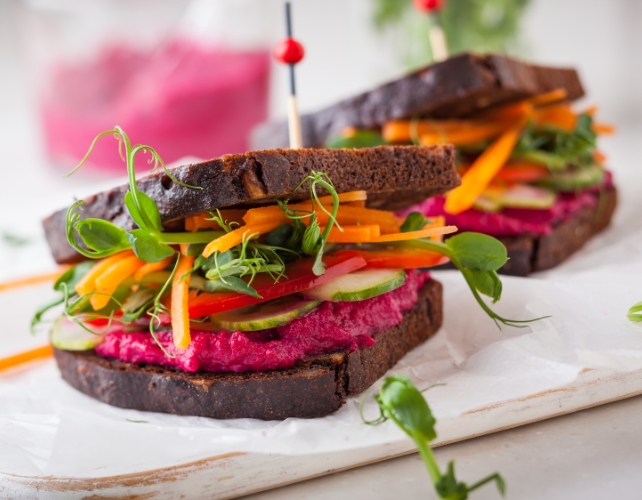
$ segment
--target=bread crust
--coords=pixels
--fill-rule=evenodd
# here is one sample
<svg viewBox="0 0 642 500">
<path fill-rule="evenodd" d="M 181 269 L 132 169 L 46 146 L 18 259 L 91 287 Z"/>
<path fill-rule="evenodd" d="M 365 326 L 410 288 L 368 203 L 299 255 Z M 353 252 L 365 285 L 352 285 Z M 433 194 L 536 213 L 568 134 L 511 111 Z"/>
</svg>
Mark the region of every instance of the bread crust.
<svg viewBox="0 0 642 500">
<path fill-rule="evenodd" d="M 345 403 L 346 397 L 356 395 L 364 391 L 391 368 L 409 351 L 436 333 L 442 324 L 442 285 L 434 280 L 429 280 L 422 287 L 416 304 L 403 314 L 403 323 L 375 335 L 376 345 L 352 351 L 343 351 L 304 359 L 291 369 L 257 372 L 189 373 L 151 365 L 138 365 L 100 357 L 93 351 L 72 352 L 54 349 L 56 360 L 62 376 L 70 385 L 89 396 L 117 407 L 149 411 L 223 419 L 234 418 L 255 418 L 265 420 L 277 420 L 291 417 L 304 418 L 322 417 L 336 411 Z"/>
<path fill-rule="evenodd" d="M 336 135 L 348 127 L 363 129 L 378 128 L 388 121 L 423 116 L 435 118 L 455 118 L 470 115 L 487 108 L 527 98 L 561 88 L 566 89 L 568 100 L 574 100 L 584 96 L 584 91 L 577 73 L 574 69 L 541 66 L 526 63 L 503 55 L 491 54 L 484 56 L 468 53 L 464 53 L 426 67 L 370 91 L 347 99 L 325 109 L 301 117 L 303 143 L 305 147 L 322 147 L 332 135 Z M 258 149 L 288 146 L 287 122 L 268 122 L 257 127 L 252 133 L 252 147 Z"/>
<path fill-rule="evenodd" d="M 396 210 L 450 190 L 461 183 L 454 166 L 454 149 L 451 145 L 422 147 L 408 146 L 388 146 L 355 150 L 279 150 L 255 151 L 213 159 L 203 163 L 186 165 L 173 169 L 173 176 L 183 182 L 203 189 L 190 189 L 174 183 L 161 171 L 138 180 L 138 188 L 156 201 L 166 230 L 183 231 L 182 221 L 185 217 L 217 208 L 244 207 L 273 203 L 275 198 L 288 197 L 294 201 L 309 197 L 308 188 L 295 189 L 312 170 L 328 174 L 338 192 L 361 190 L 368 191 L 368 206 Z M 126 229 L 134 229 L 134 224 L 125 208 L 123 200 L 129 186 L 124 185 L 86 198 L 80 212 L 81 218 L 96 218 L 106 220 Z M 59 264 L 79 262 L 84 259 L 67 242 L 65 227 L 67 208 L 55 213 L 43 221 L 45 235 L 53 257 Z"/>
</svg>

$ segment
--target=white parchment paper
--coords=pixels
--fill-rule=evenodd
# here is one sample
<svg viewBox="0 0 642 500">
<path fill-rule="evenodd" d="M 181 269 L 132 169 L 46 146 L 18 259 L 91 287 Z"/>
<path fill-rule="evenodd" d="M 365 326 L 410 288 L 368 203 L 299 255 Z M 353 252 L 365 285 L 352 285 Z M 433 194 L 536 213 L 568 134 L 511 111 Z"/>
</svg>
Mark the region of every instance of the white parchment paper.
<svg viewBox="0 0 642 500">
<path fill-rule="evenodd" d="M 458 272 L 433 273 L 445 287 L 445 324 L 439 334 L 407 355 L 392 371 L 409 375 L 421 389 L 442 382 L 425 393 L 438 419 L 455 419 L 464 412 L 516 398 L 528 396 L 568 384 L 585 368 L 598 368 L 615 373 L 642 370 L 642 327 L 626 320 L 627 307 L 642 299 L 642 204 L 635 185 L 641 176 L 632 174 L 621 183 L 624 202 L 613 227 L 590 242 L 582 252 L 557 269 L 528 279 L 504 277 L 504 297 L 494 308 L 504 316 L 519 319 L 548 315 L 552 316 L 522 329 L 503 327 L 500 331 L 475 303 Z M 0 374 L 0 472 L 27 476 L 38 475 L 98 477 L 166 467 L 224 453 L 244 451 L 287 454 L 320 453 L 375 446 L 407 439 L 393 424 L 373 427 L 362 424 L 358 411 L 359 399 L 351 399 L 339 412 L 321 419 L 265 422 L 248 419 L 222 421 L 139 412 L 110 407 L 78 393 L 62 381 L 52 360 Z M 28 335 L 27 321 L 36 304 L 47 299 L 47 287 L 37 287 L 10 294 L 0 294 L 0 310 L 6 320 L 1 333 L 0 356 L 44 342 L 44 337 L 35 340 Z M 368 416 L 376 416 L 376 407 L 369 397 L 365 409 Z"/>
</svg>

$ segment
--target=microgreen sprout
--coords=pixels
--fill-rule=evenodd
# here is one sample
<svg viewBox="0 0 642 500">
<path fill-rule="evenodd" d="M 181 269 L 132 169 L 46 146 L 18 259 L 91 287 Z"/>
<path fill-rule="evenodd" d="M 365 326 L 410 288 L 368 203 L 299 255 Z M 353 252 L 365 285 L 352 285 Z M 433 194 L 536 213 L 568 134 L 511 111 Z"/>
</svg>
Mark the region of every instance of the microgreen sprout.
<svg viewBox="0 0 642 500">
<path fill-rule="evenodd" d="M 378 405 L 380 413 L 378 419 L 367 421 L 363 415 L 363 407 L 365 400 L 365 394 L 362 399 L 360 407 L 361 418 L 367 425 L 378 425 L 388 420 L 392 421 L 414 441 L 433 483 L 438 496 L 442 500 L 464 500 L 468 498 L 469 493 L 494 480 L 501 495 L 505 494 L 505 483 L 502 477 L 496 473 L 485 478 L 470 486 L 463 482 L 457 481 L 454 470 L 454 461 L 449 462 L 446 472 L 442 473 L 429 443 L 437 437 L 435 426 L 436 421 L 428 404 L 422 394 L 413 384 L 409 378 L 399 375 L 386 377 L 379 393 L 373 396 Z"/>
<path fill-rule="evenodd" d="M 628 311 L 627 316 L 628 319 L 633 322 L 642 322 L 642 301 L 640 301 L 632 306 Z"/>
</svg>

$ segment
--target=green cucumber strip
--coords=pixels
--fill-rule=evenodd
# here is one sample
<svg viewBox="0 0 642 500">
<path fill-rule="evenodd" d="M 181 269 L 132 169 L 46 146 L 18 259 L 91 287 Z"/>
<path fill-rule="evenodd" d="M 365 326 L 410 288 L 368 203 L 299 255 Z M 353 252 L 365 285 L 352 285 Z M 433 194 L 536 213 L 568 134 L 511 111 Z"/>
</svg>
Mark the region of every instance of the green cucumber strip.
<svg viewBox="0 0 642 500">
<path fill-rule="evenodd" d="M 210 320 L 215 326 L 228 331 L 256 331 L 274 328 L 282 326 L 314 309 L 320 302 L 312 300 L 307 300 L 292 296 L 287 296 L 281 298 L 211 316 Z"/>
<path fill-rule="evenodd" d="M 56 348 L 69 351 L 82 351 L 92 349 L 103 341 L 104 335 L 95 335 L 87 331 L 77 324 L 69 320 L 64 316 L 60 316 L 54 323 L 50 337 L 51 344 Z"/>
<path fill-rule="evenodd" d="M 304 292 L 306 298 L 323 301 L 333 301 L 337 302 L 346 301 L 359 301 L 374 297 L 391 291 L 399 287 L 404 284 L 406 277 L 404 270 L 398 269 L 367 269 L 365 270 L 359 270 L 343 276 L 317 287 L 308 290 Z"/>
</svg>

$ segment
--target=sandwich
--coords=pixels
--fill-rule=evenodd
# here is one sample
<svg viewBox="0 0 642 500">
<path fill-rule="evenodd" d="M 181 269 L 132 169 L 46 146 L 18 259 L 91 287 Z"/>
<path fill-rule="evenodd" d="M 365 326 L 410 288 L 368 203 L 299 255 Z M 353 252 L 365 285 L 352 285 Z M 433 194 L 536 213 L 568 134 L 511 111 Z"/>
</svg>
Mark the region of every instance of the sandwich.
<svg viewBox="0 0 642 500">
<path fill-rule="evenodd" d="M 106 403 L 123 408 L 216 418 L 284 419 L 321 417 L 339 409 L 348 397 L 363 392 L 409 351 L 435 334 L 442 324 L 442 287 L 425 269 L 451 261 L 460 270 L 479 304 L 495 322 L 519 327 L 522 322 L 505 319 L 495 313 L 479 294 L 499 300 L 503 288 L 496 272 L 506 261 L 506 250 L 500 242 L 486 235 L 463 233 L 442 243 L 442 236 L 457 231 L 440 217 L 427 218 L 415 211 L 402 219 L 395 212 L 459 186 L 453 146 L 386 146 L 358 149 L 279 149 L 236 154 L 168 170 L 152 147 L 133 145 L 120 127 L 104 133 L 116 136 L 127 164 L 129 183 L 76 202 L 44 219 L 45 234 L 55 261 L 71 266 L 54 285 L 60 296 L 36 312 L 34 326 L 55 306 L 64 309 L 51 328 L 51 339 L 62 378 L 79 391 Z M 145 151 L 162 167 L 143 178 L 135 179 L 134 158 Z"/>
<path fill-rule="evenodd" d="M 456 164 L 464 182 L 457 189 L 408 209 L 429 216 L 444 216 L 447 224 L 458 226 L 460 231 L 478 231 L 499 238 L 508 249 L 509 261 L 499 272 L 520 276 L 554 267 L 578 250 L 590 238 L 608 225 L 615 210 L 617 194 L 610 172 L 605 169 L 605 157 L 597 148 L 597 135 L 612 132 L 612 127 L 594 122 L 595 107 L 576 112 L 570 102 L 583 97 L 584 91 L 577 72 L 572 69 L 537 66 L 499 55 L 482 56 L 466 53 L 432 65 L 392 82 L 301 118 L 304 147 L 366 147 L 389 144 L 454 144 L 457 152 Z M 286 142 L 287 126 L 283 123 L 267 123 L 254 130 L 253 146 L 259 148 L 281 147 Z"/>
</svg>

